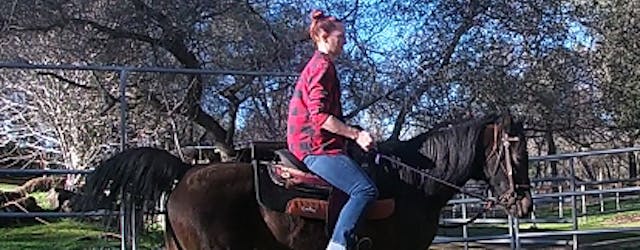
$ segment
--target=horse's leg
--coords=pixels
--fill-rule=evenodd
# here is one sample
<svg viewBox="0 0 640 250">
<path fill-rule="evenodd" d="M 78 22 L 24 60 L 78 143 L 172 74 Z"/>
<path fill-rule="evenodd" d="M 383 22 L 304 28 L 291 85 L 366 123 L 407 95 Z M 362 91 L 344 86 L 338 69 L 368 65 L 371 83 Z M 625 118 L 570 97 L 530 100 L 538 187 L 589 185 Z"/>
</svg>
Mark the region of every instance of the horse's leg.
<svg viewBox="0 0 640 250">
<path fill-rule="evenodd" d="M 322 221 L 302 219 L 302 218 L 265 209 L 261 209 L 261 213 L 266 224 L 274 238 L 274 240 L 278 242 L 279 248 L 264 248 L 268 249 L 322 250 L 325 249 L 329 240 L 324 229 L 324 224 Z M 287 248 L 280 244 L 288 245 Z"/>
<path fill-rule="evenodd" d="M 179 250 L 179 249 L 176 244 L 176 237 L 172 227 L 174 227 L 173 226 L 169 224 L 169 215 L 165 216 L 165 233 L 164 231 L 165 246 L 166 250 Z"/>
<path fill-rule="evenodd" d="M 182 197 L 184 197 L 179 190 L 178 192 L 173 192 L 169 197 L 167 204 L 167 219 L 166 221 L 167 225 L 165 231 L 165 241 L 167 250 L 177 250 L 200 249 L 199 244 L 203 240 L 197 232 L 197 228 L 194 227 L 193 216 L 190 209 L 188 208 L 189 202 Z"/>
</svg>

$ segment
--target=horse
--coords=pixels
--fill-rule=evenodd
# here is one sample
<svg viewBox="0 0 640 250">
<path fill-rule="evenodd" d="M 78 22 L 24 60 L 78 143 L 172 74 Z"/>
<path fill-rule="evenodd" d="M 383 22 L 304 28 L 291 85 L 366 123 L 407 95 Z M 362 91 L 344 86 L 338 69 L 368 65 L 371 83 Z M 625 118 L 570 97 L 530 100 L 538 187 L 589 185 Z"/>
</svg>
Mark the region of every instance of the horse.
<svg viewBox="0 0 640 250">
<path fill-rule="evenodd" d="M 83 203 L 93 202 L 102 203 L 116 202 L 123 195 L 147 202 L 159 202 L 161 192 L 167 192 L 165 242 L 167 249 L 220 249 L 317 250 L 324 249 L 329 239 L 326 226 L 329 221 L 271 209 L 260 196 L 257 170 L 265 169 L 257 161 L 223 162 L 202 166 L 191 166 L 166 151 L 153 148 L 127 149 L 107 160 L 87 177 Z M 522 122 L 516 121 L 508 114 L 487 116 L 425 132 L 405 141 L 390 141 L 379 143 L 375 154 L 356 150 L 351 154 L 369 170 L 379 186 L 380 195 L 393 200 L 390 213 L 376 219 L 363 219 L 357 231 L 359 236 L 368 237 L 373 241 L 369 249 L 394 249 L 419 250 L 426 249 L 432 242 L 437 232 L 441 210 L 459 190 L 449 185 L 461 187 L 470 179 L 485 181 L 499 198 L 495 202 L 512 215 L 522 217 L 530 213 L 532 202 L 529 187 L 527 146 Z M 284 190 L 291 187 L 280 187 Z"/>
</svg>

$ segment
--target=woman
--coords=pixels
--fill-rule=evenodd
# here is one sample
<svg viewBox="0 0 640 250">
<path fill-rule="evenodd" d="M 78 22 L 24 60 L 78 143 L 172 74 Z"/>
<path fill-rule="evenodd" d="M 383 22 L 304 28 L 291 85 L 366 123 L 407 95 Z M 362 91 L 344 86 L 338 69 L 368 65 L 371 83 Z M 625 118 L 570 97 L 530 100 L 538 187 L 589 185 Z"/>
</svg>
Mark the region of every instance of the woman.
<svg viewBox="0 0 640 250">
<path fill-rule="evenodd" d="M 327 249 L 352 249 L 356 243 L 355 230 L 356 226 L 369 204 L 377 198 L 378 192 L 373 182 L 359 165 L 347 156 L 344 149 L 346 139 L 352 139 L 367 152 L 375 144 L 369 132 L 347 126 L 342 120 L 342 107 L 340 103 L 340 88 L 334 64 L 334 60 L 341 54 L 345 43 L 344 24 L 332 16 L 325 16 L 322 11 L 314 10 L 311 14 L 312 21 L 309 30 L 310 35 L 314 42 L 317 49 L 312 57 L 303 70 L 296 84 L 292 98 L 289 105 L 289 112 L 287 126 L 287 140 L 288 148 L 297 158 L 305 163 L 309 169 L 335 187 L 348 194 L 350 198 L 342 209 L 340 213 Z"/>
</svg>

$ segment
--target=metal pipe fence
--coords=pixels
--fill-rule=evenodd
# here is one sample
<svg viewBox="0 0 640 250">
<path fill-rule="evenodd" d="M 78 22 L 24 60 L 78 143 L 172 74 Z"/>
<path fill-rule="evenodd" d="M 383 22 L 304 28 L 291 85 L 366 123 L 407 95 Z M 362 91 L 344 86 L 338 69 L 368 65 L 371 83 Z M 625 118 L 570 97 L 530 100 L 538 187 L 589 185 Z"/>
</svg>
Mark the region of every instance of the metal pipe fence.
<svg viewBox="0 0 640 250">
<path fill-rule="evenodd" d="M 509 234 L 485 236 L 468 236 L 467 232 L 460 237 L 437 237 L 433 244 L 461 242 L 465 243 L 465 249 L 467 249 L 467 243 L 491 240 L 503 240 L 508 239 L 512 249 L 520 249 L 523 238 L 540 238 L 556 236 L 571 236 L 570 244 L 574 250 L 579 248 L 578 235 L 602 234 L 640 231 L 639 227 L 607 229 L 579 230 L 578 217 L 588 216 L 587 203 L 587 197 L 597 197 L 600 205 L 600 213 L 604 212 L 605 195 L 615 194 L 615 212 L 622 211 L 620 203 L 621 195 L 630 194 L 629 196 L 637 197 L 640 192 L 640 187 L 619 187 L 608 189 L 603 188 L 605 184 L 620 184 L 638 181 L 640 178 L 591 181 L 578 181 L 575 174 L 575 160 L 584 157 L 626 153 L 640 151 L 639 147 L 562 154 L 547 156 L 530 157 L 530 163 L 542 161 L 559 161 L 564 160 L 568 161 L 570 172 L 569 177 L 551 177 L 532 180 L 531 183 L 556 182 L 568 183 L 569 190 L 563 190 L 562 185 L 558 185 L 559 191 L 555 193 L 533 194 L 534 210 L 530 219 L 512 219 L 510 215 L 508 218 L 479 218 L 475 222 L 479 224 L 507 224 Z M 520 233 L 518 225 L 522 223 L 571 223 L 571 230 L 551 232 Z M 558 218 L 536 218 L 535 214 L 536 206 L 543 204 L 554 204 L 558 201 Z M 468 204 L 481 204 L 479 199 L 463 197 L 459 199 L 450 200 L 448 204 L 453 206 L 455 215 L 455 207 L 462 206 L 468 211 Z M 459 223 L 467 221 L 466 213 L 462 213 L 462 218 L 442 218 L 440 222 L 449 223 Z M 564 218 L 564 203 L 569 198 L 571 205 L 571 218 Z M 596 190 L 587 190 L 587 186 L 597 186 Z M 581 210 L 578 207 L 578 197 L 580 197 Z M 464 225 L 463 231 L 468 232 L 468 226 Z"/>
</svg>

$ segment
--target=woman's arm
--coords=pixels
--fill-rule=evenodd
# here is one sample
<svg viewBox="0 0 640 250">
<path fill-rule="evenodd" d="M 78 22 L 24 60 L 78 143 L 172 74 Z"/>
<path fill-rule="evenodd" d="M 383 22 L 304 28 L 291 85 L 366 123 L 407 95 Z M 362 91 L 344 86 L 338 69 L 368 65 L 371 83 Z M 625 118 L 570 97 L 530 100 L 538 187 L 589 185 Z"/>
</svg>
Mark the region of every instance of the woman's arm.
<svg viewBox="0 0 640 250">
<path fill-rule="evenodd" d="M 359 134 L 360 130 L 357 129 L 349 126 L 344 123 L 332 115 L 329 115 L 325 121 L 321 126 L 321 128 L 328 131 L 345 137 L 354 140 L 356 140 Z"/>
</svg>

